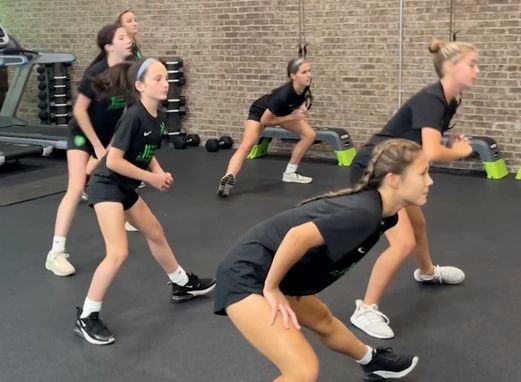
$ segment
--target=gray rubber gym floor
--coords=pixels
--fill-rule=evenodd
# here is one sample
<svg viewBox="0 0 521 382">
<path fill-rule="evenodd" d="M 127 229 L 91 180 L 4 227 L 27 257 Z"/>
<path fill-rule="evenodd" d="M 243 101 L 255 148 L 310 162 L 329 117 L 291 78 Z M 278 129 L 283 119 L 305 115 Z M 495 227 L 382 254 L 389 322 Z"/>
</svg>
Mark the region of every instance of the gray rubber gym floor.
<svg viewBox="0 0 521 382">
<path fill-rule="evenodd" d="M 129 233 L 130 257 L 110 289 L 101 316 L 117 337 L 116 344 L 104 347 L 91 345 L 73 334 L 75 307 L 82 304 L 93 271 L 104 254 L 104 246 L 92 209 L 80 204 L 68 242 L 68 250 L 78 273 L 71 278 L 57 278 L 44 269 L 44 260 L 50 244 L 57 205 L 62 193 L 0 209 L 0 294 L 0 381 L 170 381 L 179 382 L 270 381 L 277 376 L 276 370 L 239 335 L 227 318 L 213 315 L 212 295 L 177 305 L 169 303 L 170 288 L 165 275 L 149 254 L 145 242 L 139 233 Z M 405 381 L 520 381 L 521 375 L 518 350 L 521 303 L 518 286 L 521 275 L 519 244 L 519 228 L 521 183 L 512 178 L 492 182 L 483 176 L 474 176 L 433 173 L 435 182 L 425 211 L 429 225 L 429 236 L 433 257 L 437 263 L 457 265 L 465 270 L 467 278 L 461 286 L 419 286 L 413 279 L 414 261 L 407 262 L 387 291 L 380 307 L 390 318 L 397 338 L 386 341 L 373 339 L 348 325 L 362 340 L 372 345 L 390 346 L 401 352 L 413 352 L 421 358 L 417 368 Z M 204 276 L 212 275 L 232 242 L 253 224 L 291 206 L 307 196 L 342 187 L 348 170 L 329 163 L 308 161 L 301 165 L 302 173 L 315 177 L 312 185 L 283 184 L 280 180 L 287 158 L 271 157 L 246 162 L 232 198 L 219 201 L 215 195 L 216 185 L 232 152 L 207 153 L 202 147 L 181 151 L 165 148 L 158 155 L 164 168 L 174 172 L 176 181 L 173 189 L 165 193 L 146 188 L 141 193 L 162 222 L 178 258 L 185 268 Z M 362 297 L 373 261 L 385 244 L 384 240 L 349 273 L 320 295 L 336 315 L 347 324 L 356 298 Z M 363 373 L 354 362 L 325 348 L 308 333 L 321 362 L 320 381 L 360 381 Z"/>
</svg>

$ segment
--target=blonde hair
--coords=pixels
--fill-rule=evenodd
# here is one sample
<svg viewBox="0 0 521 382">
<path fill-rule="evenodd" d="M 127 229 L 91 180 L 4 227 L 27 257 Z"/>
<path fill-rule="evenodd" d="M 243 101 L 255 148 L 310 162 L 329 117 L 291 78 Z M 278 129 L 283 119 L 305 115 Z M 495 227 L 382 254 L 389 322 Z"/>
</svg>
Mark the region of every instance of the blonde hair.
<svg viewBox="0 0 521 382">
<path fill-rule="evenodd" d="M 389 173 L 401 175 L 409 165 L 411 165 L 420 153 L 422 149 L 420 145 L 413 141 L 404 139 L 390 139 L 380 143 L 373 149 L 371 158 L 362 177 L 360 179 L 357 184 L 350 188 L 343 189 L 335 192 L 330 192 L 307 199 L 301 202 L 300 205 L 313 201 L 321 199 L 325 199 L 358 193 L 366 189 L 376 189 L 380 187 L 385 177 Z"/>
<path fill-rule="evenodd" d="M 429 51 L 433 56 L 433 61 L 435 70 L 438 76 L 441 78 L 443 77 L 443 65 L 447 60 L 455 63 L 463 56 L 470 51 L 476 52 L 476 48 L 472 44 L 463 42 L 455 41 L 450 42 L 446 40 L 433 39 L 428 46 Z"/>
</svg>

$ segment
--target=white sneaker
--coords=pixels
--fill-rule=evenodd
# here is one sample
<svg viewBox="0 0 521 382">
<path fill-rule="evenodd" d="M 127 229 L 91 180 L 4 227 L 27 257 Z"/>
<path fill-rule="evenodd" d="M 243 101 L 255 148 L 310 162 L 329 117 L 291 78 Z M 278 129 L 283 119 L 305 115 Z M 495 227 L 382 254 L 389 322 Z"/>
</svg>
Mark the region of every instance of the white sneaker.
<svg viewBox="0 0 521 382">
<path fill-rule="evenodd" d="M 378 306 L 375 304 L 369 305 L 365 305 L 362 300 L 358 299 L 355 301 L 356 307 L 355 311 L 351 317 L 350 320 L 352 324 L 367 334 L 373 337 L 383 339 L 394 338 L 394 333 L 388 324 L 390 321 L 387 316 L 378 310 Z"/>
<path fill-rule="evenodd" d="M 290 183 L 294 183 L 307 184 L 312 182 L 312 178 L 310 177 L 303 176 L 303 175 L 297 172 L 290 173 L 286 172 L 283 172 L 283 174 L 282 181 L 285 182 Z"/>
<path fill-rule="evenodd" d="M 68 254 L 61 252 L 57 252 L 49 251 L 46 261 L 45 266 L 47 270 L 51 271 L 54 275 L 59 276 L 67 276 L 71 275 L 75 273 L 75 267 L 66 259 L 70 256 Z"/>
<path fill-rule="evenodd" d="M 436 265 L 434 268 L 434 273 L 431 275 L 422 275 L 419 268 L 414 271 L 414 279 L 418 282 L 422 283 L 451 284 L 459 284 L 463 282 L 465 278 L 464 272 L 458 268 L 450 266 L 441 266 Z"/>
<path fill-rule="evenodd" d="M 137 232 L 138 230 L 137 228 L 132 225 L 127 221 L 125 223 L 125 230 L 129 232 Z"/>
</svg>

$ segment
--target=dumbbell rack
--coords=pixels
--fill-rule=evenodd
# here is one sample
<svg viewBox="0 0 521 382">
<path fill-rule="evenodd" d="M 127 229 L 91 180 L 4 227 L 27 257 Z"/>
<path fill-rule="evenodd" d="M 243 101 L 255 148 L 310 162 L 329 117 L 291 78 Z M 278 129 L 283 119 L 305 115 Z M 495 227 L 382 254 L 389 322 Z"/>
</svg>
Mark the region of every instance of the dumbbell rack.
<svg viewBox="0 0 521 382">
<path fill-rule="evenodd" d="M 48 63 L 43 65 L 39 65 L 37 69 L 38 75 L 38 87 L 39 91 L 38 96 L 39 99 L 38 106 L 40 110 L 39 117 L 42 124 L 53 124 L 61 126 L 67 125 L 72 115 L 71 87 L 70 82 L 70 75 L 69 70 L 70 64 L 64 63 Z"/>
<path fill-rule="evenodd" d="M 166 128 L 164 132 L 165 135 L 178 135 L 183 133 L 181 126 L 182 117 L 186 114 L 186 100 L 184 96 L 181 96 L 181 89 L 186 83 L 186 78 L 184 77 L 183 60 L 178 57 L 163 57 L 161 60 L 165 65 L 167 69 L 169 88 L 167 100 L 162 103 L 167 116 L 166 121 Z"/>
</svg>

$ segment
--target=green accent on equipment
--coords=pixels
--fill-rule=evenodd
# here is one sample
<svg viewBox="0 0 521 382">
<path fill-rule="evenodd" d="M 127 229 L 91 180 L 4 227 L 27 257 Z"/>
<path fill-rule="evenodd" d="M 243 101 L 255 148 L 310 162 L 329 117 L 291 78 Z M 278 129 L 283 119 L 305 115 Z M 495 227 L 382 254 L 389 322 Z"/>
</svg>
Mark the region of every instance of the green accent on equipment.
<svg viewBox="0 0 521 382">
<path fill-rule="evenodd" d="M 269 138 L 261 138 L 260 142 L 258 144 L 254 145 L 247 157 L 249 159 L 253 159 L 266 155 L 267 153 L 270 140 Z"/>
<path fill-rule="evenodd" d="M 336 155 L 338 162 L 338 166 L 350 166 L 353 160 L 356 155 L 356 149 L 353 147 L 350 148 L 345 150 L 338 151 L 334 151 Z"/>
<path fill-rule="evenodd" d="M 483 162 L 483 163 L 487 176 L 488 179 L 500 179 L 508 175 L 508 170 L 504 161 L 504 159 L 499 159 L 493 162 Z"/>
</svg>

